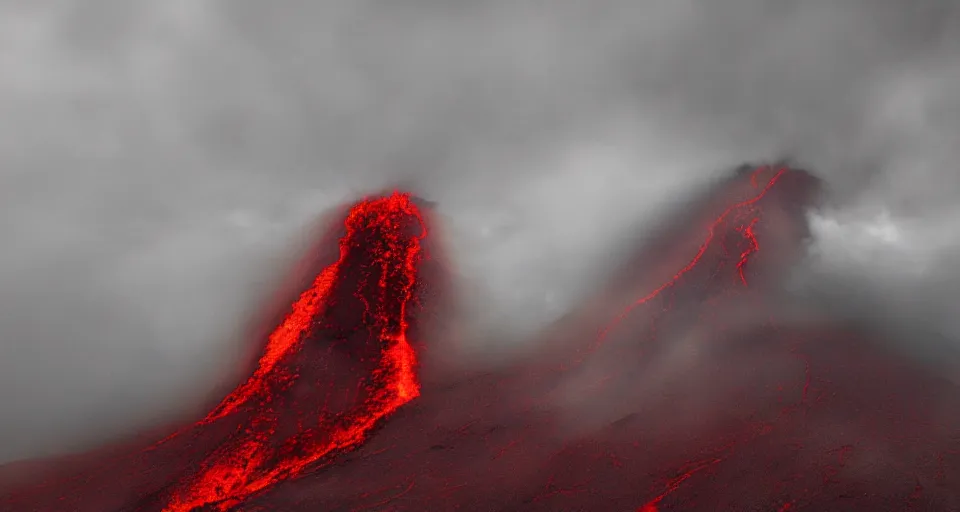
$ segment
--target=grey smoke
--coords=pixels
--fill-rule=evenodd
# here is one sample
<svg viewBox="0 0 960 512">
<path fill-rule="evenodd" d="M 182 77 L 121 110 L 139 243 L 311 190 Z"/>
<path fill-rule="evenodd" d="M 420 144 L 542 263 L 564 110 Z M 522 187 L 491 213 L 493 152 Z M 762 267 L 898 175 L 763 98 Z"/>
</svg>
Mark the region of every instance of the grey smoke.
<svg viewBox="0 0 960 512">
<path fill-rule="evenodd" d="M 866 296 L 889 312 L 884 319 L 904 329 L 919 323 L 960 345 L 958 270 L 960 157 L 960 6 L 947 0 L 806 1 L 700 0 L 510 2 L 234 1 L 4 0 L 0 4 L 0 321 L 0 460 L 56 453 L 89 445 L 183 412 L 203 398 L 196 393 L 228 378 L 240 356 L 243 322 L 270 291 L 316 215 L 364 192 L 402 181 L 439 204 L 465 290 L 470 332 L 492 332 L 508 346 L 564 312 L 604 269 L 595 264 L 638 219 L 655 226 L 659 213 L 684 191 L 743 161 L 789 156 L 826 178 L 832 202 L 813 219 L 816 235 L 804 288 L 841 304 Z"/>
</svg>

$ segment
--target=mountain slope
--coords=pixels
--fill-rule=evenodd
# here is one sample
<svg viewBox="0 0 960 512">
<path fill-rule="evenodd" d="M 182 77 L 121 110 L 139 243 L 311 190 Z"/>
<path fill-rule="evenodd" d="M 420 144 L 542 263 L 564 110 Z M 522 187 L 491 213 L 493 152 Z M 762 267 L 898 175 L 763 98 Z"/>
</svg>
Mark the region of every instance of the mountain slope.
<svg viewBox="0 0 960 512">
<path fill-rule="evenodd" d="M 3 499 L 7 510 L 127 511 L 262 510 L 668 511 L 960 510 L 960 395 L 955 385 L 855 326 L 840 322 L 828 311 L 790 296 L 783 287 L 808 235 L 804 210 L 818 199 L 819 182 L 805 171 L 776 166 L 743 167 L 690 203 L 660 230 L 638 242 L 616 271 L 581 306 L 531 340 L 532 353 L 480 374 L 445 375 L 429 355 L 444 348 L 425 321 L 444 299 L 439 247 L 430 240 L 429 217 L 409 195 L 397 194 L 361 201 L 347 213 L 338 260 L 324 269 L 269 338 L 254 372 L 205 417 L 160 443 L 38 469 L 30 484 L 9 484 Z"/>
</svg>

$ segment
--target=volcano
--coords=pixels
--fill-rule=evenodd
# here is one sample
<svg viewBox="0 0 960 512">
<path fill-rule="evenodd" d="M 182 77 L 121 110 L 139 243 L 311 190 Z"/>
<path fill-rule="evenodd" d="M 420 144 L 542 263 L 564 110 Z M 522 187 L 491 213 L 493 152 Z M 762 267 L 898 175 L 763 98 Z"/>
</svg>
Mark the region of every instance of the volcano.
<svg viewBox="0 0 960 512">
<path fill-rule="evenodd" d="M 351 207 L 326 239 L 330 258 L 318 266 L 267 337 L 250 375 L 200 419 L 150 443 L 127 441 L 82 455 L 12 464 L 0 469 L 0 504 L 8 511 L 446 511 L 901 511 L 960 510 L 960 395 L 956 385 L 926 363 L 912 359 L 878 333 L 791 294 L 787 285 L 810 237 L 805 214 L 820 199 L 821 183 L 810 173 L 778 164 L 741 167 L 678 210 L 660 229 L 636 240 L 616 267 L 577 308 L 524 344 L 530 351 L 479 371 L 454 371 L 433 354 L 444 351 L 443 316 L 449 314 L 450 282 L 441 241 L 434 238 L 432 204 L 401 192 L 363 199 Z"/>
</svg>

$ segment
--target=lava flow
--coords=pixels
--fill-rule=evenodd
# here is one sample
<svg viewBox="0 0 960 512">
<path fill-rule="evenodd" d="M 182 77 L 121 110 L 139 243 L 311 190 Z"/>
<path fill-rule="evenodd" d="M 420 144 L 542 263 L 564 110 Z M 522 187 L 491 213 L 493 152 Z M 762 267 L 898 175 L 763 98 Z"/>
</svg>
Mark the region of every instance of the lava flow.
<svg viewBox="0 0 960 512">
<path fill-rule="evenodd" d="M 596 343 L 592 348 L 593 351 L 604 341 L 610 330 L 614 328 L 635 309 L 660 296 L 662 292 L 673 286 L 687 274 L 697 267 L 715 242 L 716 233 L 731 221 L 736 225 L 735 231 L 742 234 L 748 245 L 740 254 L 736 266 L 737 272 L 743 284 L 748 285 L 744 272 L 749 256 L 760 249 L 753 229 L 761 217 L 757 205 L 776 184 L 781 177 L 788 172 L 788 168 L 780 168 L 769 179 L 764 187 L 751 197 L 727 207 L 710 225 L 703 241 L 693 258 L 670 279 L 633 303 L 619 314 L 610 324 L 603 328 Z M 763 166 L 757 168 L 750 176 L 750 182 L 755 188 L 759 188 L 757 182 L 758 176 L 771 169 Z"/>
<path fill-rule="evenodd" d="M 209 510 L 268 511 L 586 511 L 691 512 L 713 510 L 783 512 L 960 510 L 960 389 L 920 362 L 892 349 L 888 340 L 829 309 L 789 293 L 784 281 L 803 255 L 807 209 L 816 201 L 820 184 L 809 172 L 778 166 L 745 167 L 711 189 L 627 254 L 618 270 L 566 316 L 526 343 L 531 352 L 469 374 L 417 379 L 419 369 L 434 360 L 415 353 L 423 327 L 413 311 L 423 309 L 426 241 L 424 216 L 410 196 L 399 194 L 359 202 L 347 215 L 337 261 L 322 271 L 269 338 L 253 374 L 200 420 L 159 443 L 81 462 L 58 459 L 15 486 L 0 467 L 0 501 L 10 511 L 144 512 Z"/>
<path fill-rule="evenodd" d="M 210 444 L 197 464 L 183 464 L 182 475 L 137 509 L 154 509 L 159 502 L 165 512 L 189 511 L 209 507 L 225 511 L 282 480 L 298 476 L 309 467 L 318 467 L 339 453 L 358 446 L 381 420 L 420 394 L 416 355 L 410 339 L 410 314 L 417 303 L 418 269 L 424 256 L 423 241 L 427 234 L 424 216 L 409 194 L 395 193 L 389 196 L 364 200 L 351 208 L 343 224 L 345 233 L 339 242 L 339 259 L 321 271 L 306 291 L 302 293 L 269 337 L 253 374 L 201 420 L 147 448 L 141 455 L 168 452 L 178 442 L 197 449 L 206 434 L 220 430 L 233 432 Z M 131 463 L 132 456 L 109 461 Z M 49 492 L 49 483 L 37 490 Z"/>
<path fill-rule="evenodd" d="M 340 260 L 321 272 L 311 288 L 294 303 L 291 313 L 271 335 L 255 373 L 216 407 L 200 424 L 212 423 L 251 403 L 252 416 L 243 431 L 226 442 L 201 463 L 200 470 L 174 487 L 164 512 L 185 512 L 212 504 L 225 511 L 284 479 L 298 476 L 309 466 L 335 453 L 360 445 L 376 423 L 419 395 L 414 351 L 408 339 L 408 309 L 413 301 L 421 250 L 420 240 L 426 236 L 426 224 L 408 195 L 396 194 L 389 197 L 363 201 L 350 211 L 345 222 L 346 234 L 340 241 Z M 334 412 L 327 408 L 315 408 L 314 418 L 307 418 L 293 435 L 279 436 L 277 431 L 283 417 L 302 413 L 302 403 L 286 404 L 284 394 L 305 376 L 300 354 L 311 329 L 328 327 L 332 320 L 340 342 L 363 345 L 346 348 L 363 362 L 367 357 L 379 360 L 367 376 L 357 375 L 363 388 L 362 397 Z M 330 303 L 331 295 L 347 302 L 349 294 L 331 292 L 334 287 L 351 287 L 362 308 Z M 365 330 L 358 339 L 349 339 L 354 330 Z M 413 226 L 421 231 L 411 235 Z"/>
</svg>

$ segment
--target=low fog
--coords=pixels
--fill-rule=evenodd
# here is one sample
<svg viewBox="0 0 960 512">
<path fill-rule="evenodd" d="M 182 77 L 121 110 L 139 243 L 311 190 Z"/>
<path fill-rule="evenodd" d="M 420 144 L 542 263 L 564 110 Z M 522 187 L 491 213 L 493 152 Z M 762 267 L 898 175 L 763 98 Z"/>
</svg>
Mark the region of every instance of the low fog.
<svg viewBox="0 0 960 512">
<path fill-rule="evenodd" d="M 658 224 L 674 203 L 740 162 L 789 158 L 825 179 L 829 195 L 824 208 L 811 214 L 814 239 L 797 288 L 881 329 L 928 332 L 932 351 L 960 348 L 960 202 L 960 16 L 960 3 L 946 0 L 809 0 L 680 0 L 551 2 L 375 2 L 359 0 L 288 1 L 0 0 L 0 391 L 0 462 L 79 449 L 185 413 L 234 373 L 250 341 L 244 338 L 252 314 L 273 291 L 321 214 L 365 193 L 400 184 L 437 203 L 464 303 L 464 336 L 458 343 L 506 351 L 559 316 L 591 289 L 621 237 Z"/>
</svg>

